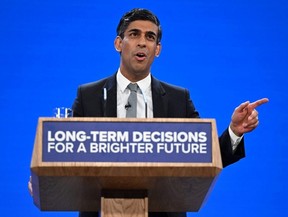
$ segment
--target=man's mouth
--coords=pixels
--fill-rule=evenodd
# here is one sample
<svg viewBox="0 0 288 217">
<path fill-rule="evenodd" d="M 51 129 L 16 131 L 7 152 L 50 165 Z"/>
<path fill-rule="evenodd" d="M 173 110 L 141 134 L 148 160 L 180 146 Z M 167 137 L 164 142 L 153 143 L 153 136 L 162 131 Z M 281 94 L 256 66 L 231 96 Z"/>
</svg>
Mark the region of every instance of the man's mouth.
<svg viewBox="0 0 288 217">
<path fill-rule="evenodd" d="M 138 61 L 141 61 L 145 60 L 147 56 L 146 53 L 142 52 L 137 52 L 135 56 Z"/>
</svg>

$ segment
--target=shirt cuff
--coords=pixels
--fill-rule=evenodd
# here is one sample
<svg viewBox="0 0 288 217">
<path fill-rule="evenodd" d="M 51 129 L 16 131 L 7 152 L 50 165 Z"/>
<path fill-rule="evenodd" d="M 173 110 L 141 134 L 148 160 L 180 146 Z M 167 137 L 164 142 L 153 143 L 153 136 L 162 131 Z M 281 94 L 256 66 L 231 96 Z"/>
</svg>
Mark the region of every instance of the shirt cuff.
<svg viewBox="0 0 288 217">
<path fill-rule="evenodd" d="M 233 151 L 237 148 L 238 145 L 241 141 L 244 135 L 243 135 L 240 137 L 236 135 L 235 134 L 230 127 L 229 125 L 228 131 L 230 136 L 231 142 L 232 147 Z"/>
</svg>

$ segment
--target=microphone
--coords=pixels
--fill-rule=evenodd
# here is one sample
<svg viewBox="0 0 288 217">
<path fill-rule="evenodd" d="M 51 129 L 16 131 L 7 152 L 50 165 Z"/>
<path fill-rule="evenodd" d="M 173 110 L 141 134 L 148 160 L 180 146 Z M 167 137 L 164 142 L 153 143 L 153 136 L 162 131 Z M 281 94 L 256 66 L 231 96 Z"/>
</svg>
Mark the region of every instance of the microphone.
<svg viewBox="0 0 288 217">
<path fill-rule="evenodd" d="M 107 108 L 107 90 L 104 86 L 103 91 L 103 116 L 106 117 L 107 115 L 107 110 L 106 112 Z"/>
<path fill-rule="evenodd" d="M 127 111 L 130 107 L 131 109 L 131 103 L 130 105 L 129 100 L 125 106 L 125 108 Z"/>
</svg>

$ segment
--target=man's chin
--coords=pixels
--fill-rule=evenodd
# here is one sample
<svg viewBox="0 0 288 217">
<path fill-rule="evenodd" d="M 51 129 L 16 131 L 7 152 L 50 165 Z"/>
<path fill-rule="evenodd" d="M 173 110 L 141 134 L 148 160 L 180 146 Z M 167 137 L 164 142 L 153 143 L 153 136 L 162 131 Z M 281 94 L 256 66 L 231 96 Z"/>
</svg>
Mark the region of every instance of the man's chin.
<svg viewBox="0 0 288 217">
<path fill-rule="evenodd" d="M 150 73 L 150 69 L 149 69 L 142 67 L 135 67 L 133 70 L 133 74 L 137 80 L 141 80 L 145 78 Z"/>
</svg>

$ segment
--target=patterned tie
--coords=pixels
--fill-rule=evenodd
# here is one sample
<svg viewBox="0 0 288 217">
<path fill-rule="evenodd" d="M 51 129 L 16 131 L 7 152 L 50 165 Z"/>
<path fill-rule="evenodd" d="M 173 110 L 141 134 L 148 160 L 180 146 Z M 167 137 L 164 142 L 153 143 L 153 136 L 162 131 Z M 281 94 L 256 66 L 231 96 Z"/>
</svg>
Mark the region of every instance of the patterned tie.
<svg viewBox="0 0 288 217">
<path fill-rule="evenodd" d="M 130 91 L 130 97 L 129 95 L 128 102 L 126 108 L 126 117 L 137 117 L 137 93 L 138 87 L 137 83 L 132 84 L 131 82 L 127 87 Z"/>
</svg>

